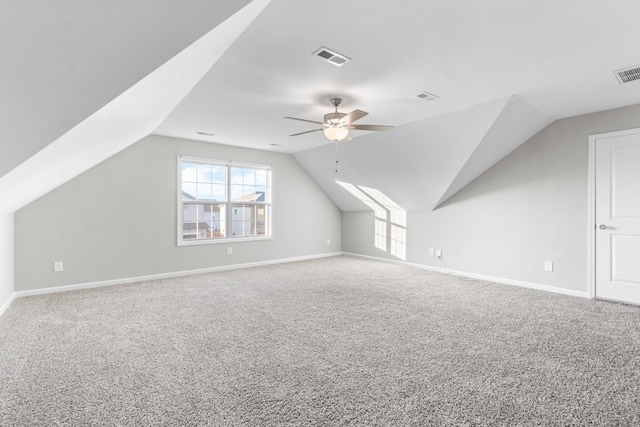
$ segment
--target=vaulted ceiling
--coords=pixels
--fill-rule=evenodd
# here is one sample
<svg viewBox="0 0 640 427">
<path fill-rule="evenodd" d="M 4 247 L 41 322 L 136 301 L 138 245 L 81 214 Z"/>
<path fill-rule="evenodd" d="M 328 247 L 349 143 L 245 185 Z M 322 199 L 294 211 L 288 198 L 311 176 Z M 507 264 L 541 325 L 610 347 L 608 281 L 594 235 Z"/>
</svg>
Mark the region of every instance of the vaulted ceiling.
<svg viewBox="0 0 640 427">
<path fill-rule="evenodd" d="M 640 82 L 619 85 L 612 71 L 640 63 L 636 42 L 640 37 L 640 1 L 603 2 L 599 0 L 485 0 L 368 2 L 364 0 L 309 2 L 290 0 L 190 0 L 82 1 L 8 0 L 0 4 L 0 43 L 5 56 L 0 82 L 0 142 L 4 155 L 0 157 L 0 193 L 12 195 L 0 203 L 1 211 L 12 211 L 150 133 L 291 153 L 343 211 L 365 208 L 335 183 L 336 179 L 379 189 L 407 210 L 433 209 L 555 119 L 640 103 Z M 344 98 L 340 111 L 348 112 L 357 108 L 371 113 L 359 122 L 396 126 L 391 133 L 352 132 L 353 140 L 338 144 L 339 172 L 335 172 L 336 147 L 319 132 L 293 137 L 287 135 L 315 128 L 313 124 L 284 120 L 285 115 L 317 120 L 331 110 L 329 98 L 336 96 Z M 311 54 L 323 45 L 352 59 L 338 68 Z M 440 98 L 429 102 L 415 96 L 425 90 Z M 73 155 L 73 163 L 59 160 Z"/>
</svg>

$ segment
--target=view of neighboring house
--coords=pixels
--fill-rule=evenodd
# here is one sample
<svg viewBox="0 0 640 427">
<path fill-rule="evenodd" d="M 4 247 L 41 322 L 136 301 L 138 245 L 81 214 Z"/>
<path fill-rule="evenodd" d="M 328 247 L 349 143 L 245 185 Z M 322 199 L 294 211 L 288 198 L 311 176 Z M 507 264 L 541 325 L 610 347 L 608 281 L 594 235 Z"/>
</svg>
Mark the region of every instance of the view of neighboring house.
<svg viewBox="0 0 640 427">
<path fill-rule="evenodd" d="M 227 211 L 225 203 L 213 203 L 209 200 L 203 201 L 185 191 L 182 191 L 183 208 L 182 213 L 182 233 L 183 239 L 196 239 L 225 238 Z M 267 214 L 265 205 L 256 205 L 255 202 L 265 202 L 265 192 L 252 192 L 231 201 L 231 237 L 253 236 L 266 234 L 266 224 Z"/>
</svg>

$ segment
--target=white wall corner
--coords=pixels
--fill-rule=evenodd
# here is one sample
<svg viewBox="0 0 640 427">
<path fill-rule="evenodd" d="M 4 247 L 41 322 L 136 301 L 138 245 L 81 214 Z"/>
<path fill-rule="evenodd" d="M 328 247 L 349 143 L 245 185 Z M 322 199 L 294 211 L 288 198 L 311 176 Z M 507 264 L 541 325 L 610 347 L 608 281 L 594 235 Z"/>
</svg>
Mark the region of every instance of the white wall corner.
<svg viewBox="0 0 640 427">
<path fill-rule="evenodd" d="M 14 213 L 5 213 L 0 215 L 0 316 L 9 306 L 14 298 L 15 283 L 14 268 Z"/>
</svg>

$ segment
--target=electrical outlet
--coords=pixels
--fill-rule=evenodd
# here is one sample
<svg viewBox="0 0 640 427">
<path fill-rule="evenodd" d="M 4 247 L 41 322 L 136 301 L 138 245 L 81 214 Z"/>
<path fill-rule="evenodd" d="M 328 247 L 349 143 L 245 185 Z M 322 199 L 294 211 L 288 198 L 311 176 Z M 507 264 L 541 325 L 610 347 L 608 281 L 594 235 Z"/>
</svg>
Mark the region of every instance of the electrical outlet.
<svg viewBox="0 0 640 427">
<path fill-rule="evenodd" d="M 434 248 L 430 248 L 429 250 L 429 254 L 430 256 L 434 256 Z"/>
<path fill-rule="evenodd" d="M 436 255 L 438 258 L 442 257 L 442 251 L 441 249 L 437 249 L 436 251 Z"/>
<path fill-rule="evenodd" d="M 233 252 L 232 247 L 227 247 L 227 255 L 231 255 Z"/>
<path fill-rule="evenodd" d="M 549 261 L 545 261 L 544 264 L 544 270 L 547 271 L 552 272 L 553 270 L 553 262 Z"/>
<path fill-rule="evenodd" d="M 54 262 L 54 266 L 53 268 L 54 272 L 62 272 L 63 270 L 63 262 L 61 261 L 57 261 L 59 262 Z"/>
<path fill-rule="evenodd" d="M 330 245 L 331 244 L 331 240 L 329 239 L 327 239 L 327 245 Z"/>
</svg>

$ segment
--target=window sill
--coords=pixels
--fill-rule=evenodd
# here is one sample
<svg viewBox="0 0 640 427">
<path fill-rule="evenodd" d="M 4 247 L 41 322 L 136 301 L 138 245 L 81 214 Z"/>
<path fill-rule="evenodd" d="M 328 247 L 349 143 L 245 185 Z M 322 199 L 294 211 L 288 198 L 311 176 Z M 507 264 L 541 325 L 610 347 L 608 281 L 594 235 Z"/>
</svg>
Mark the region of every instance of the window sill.
<svg viewBox="0 0 640 427">
<path fill-rule="evenodd" d="M 262 241 L 267 240 L 273 240 L 273 236 L 262 236 L 258 237 L 248 237 L 226 238 L 217 239 L 197 240 L 179 240 L 176 246 L 196 246 L 200 245 L 221 244 L 226 244 L 238 242 Z"/>
</svg>

